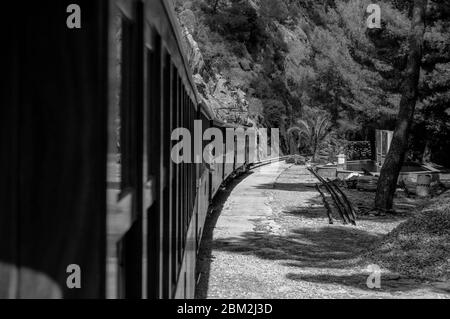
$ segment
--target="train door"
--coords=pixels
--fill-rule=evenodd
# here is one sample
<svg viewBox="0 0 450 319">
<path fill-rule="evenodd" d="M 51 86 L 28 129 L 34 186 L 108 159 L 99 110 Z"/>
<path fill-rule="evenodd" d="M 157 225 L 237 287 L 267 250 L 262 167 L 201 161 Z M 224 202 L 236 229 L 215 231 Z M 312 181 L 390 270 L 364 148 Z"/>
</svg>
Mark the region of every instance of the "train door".
<svg viewBox="0 0 450 319">
<path fill-rule="evenodd" d="M 141 1 L 118 1 L 111 4 L 110 10 L 109 33 L 109 80 L 109 100 L 107 170 L 108 247 L 107 274 L 108 278 L 107 287 L 107 297 L 112 298 L 142 298 L 142 292 L 142 186 L 143 122 L 143 49 L 142 45 L 143 33 L 143 10 Z"/>
</svg>

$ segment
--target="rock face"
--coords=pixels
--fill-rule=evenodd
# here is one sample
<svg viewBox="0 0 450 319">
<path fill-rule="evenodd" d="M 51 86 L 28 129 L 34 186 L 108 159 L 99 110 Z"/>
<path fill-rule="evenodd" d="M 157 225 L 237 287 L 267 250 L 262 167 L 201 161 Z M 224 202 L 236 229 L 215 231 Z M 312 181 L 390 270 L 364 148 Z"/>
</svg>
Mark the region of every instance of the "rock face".
<svg viewBox="0 0 450 319">
<path fill-rule="evenodd" d="M 298 25 L 292 30 L 278 23 L 277 24 L 280 34 L 287 47 L 287 53 L 284 62 L 284 67 L 287 81 L 300 85 L 313 70 L 310 64 L 311 59 L 313 56 L 313 51 L 306 34 L 300 26 Z"/>
<path fill-rule="evenodd" d="M 227 122 L 242 123 L 248 124 L 253 123 L 260 124 L 266 104 L 273 104 L 273 99 L 265 99 L 255 93 L 254 84 L 265 86 L 266 69 L 276 62 L 272 60 L 262 58 L 267 52 L 261 49 L 261 57 L 250 55 L 247 51 L 232 43 L 225 41 L 221 43 L 217 40 L 218 35 L 213 32 L 201 22 L 200 10 L 193 12 L 194 4 L 189 1 L 185 1 L 176 6 L 179 21 L 183 30 L 184 44 L 190 66 L 193 72 L 193 78 L 204 101 L 219 118 Z M 298 95 L 295 91 L 309 71 L 308 63 L 311 57 L 312 51 L 306 34 L 299 25 L 292 30 L 279 23 L 275 23 L 276 29 L 271 31 L 287 45 L 287 53 L 282 63 L 286 72 L 282 76 L 286 86 L 291 85 L 293 89 L 293 94 Z M 213 61 L 219 61 L 225 63 L 219 67 L 215 66 L 206 66 L 204 54 L 195 38 L 201 38 L 206 43 L 204 50 L 208 55 L 213 54 Z M 275 72 L 271 75 L 273 78 L 281 76 Z M 280 101 L 275 101 L 275 105 L 284 104 Z M 251 2 L 252 6 L 257 7 L 257 3 Z"/>
<path fill-rule="evenodd" d="M 248 124 L 248 102 L 246 94 L 242 89 L 247 83 L 243 78 L 250 78 L 245 74 L 245 70 L 251 71 L 249 62 L 242 61 L 242 67 L 237 72 L 243 73 L 240 78 L 240 83 L 236 76 L 233 81 L 228 80 L 222 73 L 213 73 L 205 71 L 205 64 L 202 53 L 197 43 L 192 36 L 192 22 L 188 19 L 193 19 L 193 15 L 191 10 L 187 9 L 180 13 L 180 21 L 183 27 L 184 38 L 188 61 L 193 72 L 193 78 L 198 90 L 206 105 L 210 107 L 217 117 L 227 122 Z M 236 67 L 232 70 L 236 73 Z"/>
<path fill-rule="evenodd" d="M 185 27 L 184 30 L 185 47 L 185 52 L 187 52 L 187 57 L 191 67 L 194 75 L 200 74 L 202 72 L 204 65 L 204 60 L 197 43 L 193 38 L 190 32 L 189 31 L 188 27 Z"/>
</svg>

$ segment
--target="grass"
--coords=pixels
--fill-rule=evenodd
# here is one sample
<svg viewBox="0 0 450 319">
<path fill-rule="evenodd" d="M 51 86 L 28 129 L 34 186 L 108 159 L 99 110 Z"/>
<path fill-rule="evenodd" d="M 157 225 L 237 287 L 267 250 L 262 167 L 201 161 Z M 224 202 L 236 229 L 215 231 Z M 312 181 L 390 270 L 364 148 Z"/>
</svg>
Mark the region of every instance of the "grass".
<svg viewBox="0 0 450 319">
<path fill-rule="evenodd" d="M 446 191 L 448 192 L 433 200 L 416 214 L 398 226 L 377 243 L 374 248 L 367 256 L 370 261 L 401 274 L 417 278 L 446 281 L 450 279 L 450 191 Z"/>
</svg>

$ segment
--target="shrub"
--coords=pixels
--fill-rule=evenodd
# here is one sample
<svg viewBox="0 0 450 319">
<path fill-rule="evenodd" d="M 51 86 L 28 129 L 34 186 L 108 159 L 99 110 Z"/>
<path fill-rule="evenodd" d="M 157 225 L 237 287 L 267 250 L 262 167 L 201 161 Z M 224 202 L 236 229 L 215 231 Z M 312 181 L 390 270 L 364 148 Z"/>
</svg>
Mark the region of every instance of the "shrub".
<svg viewBox="0 0 450 319">
<path fill-rule="evenodd" d="M 367 255 L 370 261 L 403 274 L 414 277 L 444 280 L 450 279 L 450 193 L 448 192 L 436 199 L 429 205 L 416 215 L 397 227 L 377 244 L 374 250 Z"/>
<path fill-rule="evenodd" d="M 281 23 L 284 23 L 287 19 L 289 15 L 288 7 L 286 5 L 282 0 L 261 0 L 260 7 L 261 13 L 264 17 L 276 20 Z"/>
<path fill-rule="evenodd" d="M 230 41 L 237 41 L 245 44 L 249 51 L 255 51 L 259 45 L 263 43 L 268 36 L 265 30 L 264 24 L 258 16 L 256 9 L 250 5 L 246 0 L 231 0 L 230 5 L 219 10 L 215 13 L 209 12 L 204 12 L 208 14 L 205 21 L 212 31 L 218 32 L 220 34 Z"/>
</svg>

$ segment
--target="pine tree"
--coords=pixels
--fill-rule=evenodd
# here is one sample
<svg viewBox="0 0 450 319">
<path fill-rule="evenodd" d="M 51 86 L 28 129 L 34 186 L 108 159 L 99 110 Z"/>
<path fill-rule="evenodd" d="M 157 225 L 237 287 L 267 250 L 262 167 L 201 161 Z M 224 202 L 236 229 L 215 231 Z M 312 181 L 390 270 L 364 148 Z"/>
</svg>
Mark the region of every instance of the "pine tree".
<svg viewBox="0 0 450 319">
<path fill-rule="evenodd" d="M 380 173 L 375 201 L 375 206 L 378 210 L 383 211 L 392 209 L 394 195 L 400 170 L 403 163 L 408 144 L 409 131 L 413 120 L 418 94 L 418 88 L 423 50 L 423 45 L 425 29 L 425 15 L 427 4 L 427 0 L 415 0 L 414 3 L 409 44 L 409 53 L 405 78 L 403 85 L 403 92 L 398 114 L 398 118 L 390 148 Z"/>
</svg>

